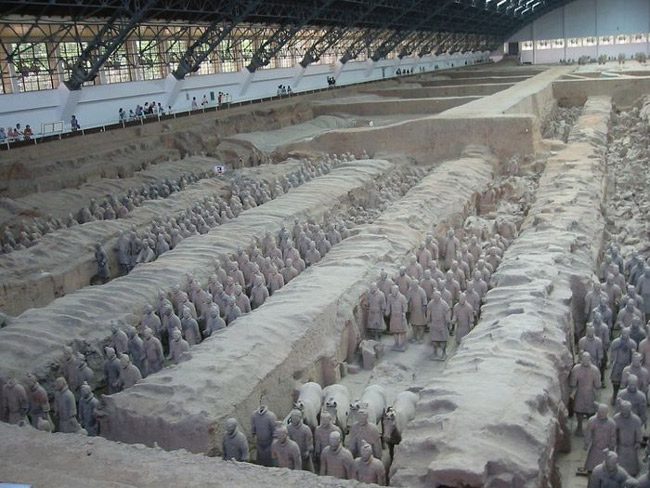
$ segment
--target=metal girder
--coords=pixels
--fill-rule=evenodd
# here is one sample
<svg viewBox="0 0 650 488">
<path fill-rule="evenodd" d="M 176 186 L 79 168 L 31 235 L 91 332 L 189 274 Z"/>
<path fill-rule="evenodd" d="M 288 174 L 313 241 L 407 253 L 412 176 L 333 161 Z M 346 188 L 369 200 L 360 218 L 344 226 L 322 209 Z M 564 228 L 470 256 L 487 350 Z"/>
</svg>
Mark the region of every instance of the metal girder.
<svg viewBox="0 0 650 488">
<path fill-rule="evenodd" d="M 437 33 L 427 32 L 419 32 L 409 41 L 404 44 L 399 53 L 398 56 L 401 59 L 405 57 L 409 56 L 421 46 L 437 36 Z"/>
<path fill-rule="evenodd" d="M 342 27 L 331 27 L 326 30 L 320 38 L 307 50 L 299 64 L 304 68 L 307 68 L 310 64 L 318 61 L 323 54 L 342 38 L 350 30 Z"/>
<path fill-rule="evenodd" d="M 380 45 L 371 58 L 376 61 L 385 57 L 389 53 L 405 39 L 406 39 L 411 32 L 419 30 L 431 22 L 433 22 L 439 14 L 447 8 L 447 7 L 456 0 L 444 0 L 435 8 L 417 22 L 410 31 L 397 31 Z"/>
<path fill-rule="evenodd" d="M 316 61 L 333 45 L 344 37 L 350 30 L 352 25 L 356 23 L 361 22 L 368 19 L 378 8 L 393 4 L 389 1 L 377 1 L 367 0 L 364 2 L 360 2 L 364 9 L 347 16 L 347 27 L 334 27 L 327 30 L 319 39 L 307 52 L 300 63 L 303 68 Z"/>
<path fill-rule="evenodd" d="M 440 44 L 445 38 L 446 40 L 446 35 L 439 32 L 418 49 L 417 57 L 423 57 L 428 54 L 432 52 L 434 48 Z"/>
<path fill-rule="evenodd" d="M 210 55 L 219 44 L 224 41 L 237 26 L 239 24 L 254 11 L 263 0 L 253 0 L 245 2 L 234 0 L 223 2 L 218 7 L 224 19 L 212 23 L 207 27 L 199 38 L 190 45 L 180 60 L 178 66 L 172 73 L 176 79 L 181 80 L 187 75 L 198 70 L 200 66 Z"/>
<path fill-rule="evenodd" d="M 314 0 L 311 2 L 305 2 L 300 8 L 300 13 L 296 22 L 279 28 L 267 39 L 258 47 L 246 69 L 252 73 L 268 64 L 271 60 L 290 39 L 308 23 L 335 2 L 335 0 Z"/>
<path fill-rule="evenodd" d="M 126 10 L 146 21 L 187 21 L 208 25 L 227 21 L 213 0 L 157 0 L 144 13 L 140 7 L 143 0 L 10 0 L 1 2 L 2 8 L 1 19 L 14 15 L 21 18 L 57 17 L 72 21 L 89 20 L 104 22 Z M 436 18 L 433 26 L 426 26 L 421 29 L 434 32 L 444 25 L 445 31 L 496 35 L 501 37 L 520 28 L 544 14 L 572 0 L 454 0 L 452 4 Z M 318 27 L 348 27 L 382 29 L 389 25 L 394 31 L 413 30 L 413 25 L 439 7 L 441 0 L 426 2 L 416 9 L 412 8 L 413 0 L 339 0 L 329 3 L 325 0 L 313 4 L 319 11 L 311 16 L 310 25 Z M 258 4 L 242 22 L 269 25 L 287 25 L 300 23 L 303 18 L 301 12 L 304 1 L 288 0 L 267 0 Z M 374 4 L 378 6 L 374 11 L 353 25 L 341 18 L 346 11 L 353 17 L 359 17 Z M 252 0 L 240 0 L 240 6 L 244 11 Z"/>
<path fill-rule="evenodd" d="M 125 8 L 118 10 L 100 30 L 91 42 L 84 48 L 72 69 L 68 80 L 64 81 L 69 90 L 78 90 L 85 82 L 93 80 L 103 65 L 109 58 L 124 42 L 130 33 L 147 14 L 149 9 L 156 4 L 156 0 L 148 0 L 138 6 L 136 11 L 125 5 Z"/>
<path fill-rule="evenodd" d="M 364 49 L 368 48 L 373 37 L 375 37 L 374 30 L 372 29 L 363 29 L 356 38 L 348 47 L 343 55 L 340 59 L 340 63 L 344 64 L 351 60 L 356 58 Z"/>
<path fill-rule="evenodd" d="M 448 52 L 451 47 L 456 41 L 460 35 L 456 33 L 449 33 L 445 39 L 439 44 L 434 53 L 435 56 L 438 56 L 446 52 Z"/>
</svg>

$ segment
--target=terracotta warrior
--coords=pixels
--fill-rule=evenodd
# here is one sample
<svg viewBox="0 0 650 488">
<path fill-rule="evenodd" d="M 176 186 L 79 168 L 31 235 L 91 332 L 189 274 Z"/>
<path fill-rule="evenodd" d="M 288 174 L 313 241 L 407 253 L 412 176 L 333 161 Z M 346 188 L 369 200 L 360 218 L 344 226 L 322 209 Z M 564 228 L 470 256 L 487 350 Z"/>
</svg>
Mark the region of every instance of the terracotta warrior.
<svg viewBox="0 0 650 488">
<path fill-rule="evenodd" d="M 108 257 L 105 250 L 100 243 L 95 243 L 95 260 L 97 264 L 97 276 L 101 281 L 103 283 L 107 282 L 110 278 L 110 270 L 108 262 Z"/>
<path fill-rule="evenodd" d="M 639 472 L 639 451 L 642 438 L 642 426 L 641 421 L 637 415 L 633 413 L 631 404 L 626 401 L 620 401 L 620 410 L 614 417 L 614 421 L 616 425 L 617 439 L 617 452 L 621 467 L 631 476 L 637 476 Z"/>
<path fill-rule="evenodd" d="M 369 336 L 377 340 L 378 340 L 385 328 L 385 324 L 384 317 L 386 309 L 386 298 L 375 283 L 371 283 L 367 298 L 367 308 L 368 318 L 366 330 Z"/>
<path fill-rule="evenodd" d="M 225 321 L 220 317 L 220 313 L 219 308 L 217 304 L 212 304 L 206 319 L 205 336 L 208 337 L 220 330 L 225 329 L 226 325 Z"/>
<path fill-rule="evenodd" d="M 623 370 L 622 376 L 621 387 L 626 388 L 628 384 L 628 380 L 631 375 L 637 376 L 638 384 L 638 388 L 646 397 L 648 392 L 648 387 L 650 383 L 650 373 L 647 368 L 642 365 L 642 355 L 638 353 L 634 353 L 632 359 L 632 363 Z"/>
<path fill-rule="evenodd" d="M 605 450 L 615 450 L 617 441 L 616 432 L 616 425 L 614 421 L 608 417 L 608 406 L 605 404 L 599 404 L 597 408 L 597 413 L 590 418 L 585 429 L 584 448 L 587 452 L 587 456 L 584 467 L 587 472 L 591 472 L 599 464 L 605 460 Z"/>
<path fill-rule="evenodd" d="M 337 432 L 342 435 L 341 429 L 332 422 L 332 415 L 327 411 L 322 411 L 320 417 L 320 423 L 316 428 L 314 432 L 314 459 L 316 464 L 320 466 L 320 457 L 323 450 L 329 443 L 330 433 Z"/>
<path fill-rule="evenodd" d="M 297 443 L 300 450 L 302 462 L 302 469 L 308 471 L 314 472 L 312 460 L 313 442 L 313 437 L 311 429 L 307 425 L 303 423 L 303 416 L 301 410 L 293 409 L 290 414 L 290 422 L 287 427 L 287 431 L 290 439 Z"/>
<path fill-rule="evenodd" d="M 368 421 L 368 410 L 362 409 L 357 412 L 357 421 L 352 426 L 346 441 L 353 456 L 359 456 L 361 451 L 361 446 L 363 442 L 369 443 L 372 447 L 372 451 L 377 458 L 381 458 L 382 452 L 382 448 L 381 435 L 377 425 Z"/>
<path fill-rule="evenodd" d="M 645 426 L 647 419 L 647 399 L 645 394 L 638 389 L 638 378 L 634 375 L 629 375 L 627 379 L 627 387 L 619 391 L 617 398 L 617 405 L 620 410 L 620 405 L 622 401 L 626 401 L 630 402 L 633 411 L 640 419 L 643 425 Z"/>
<path fill-rule="evenodd" d="M 374 483 L 381 486 L 386 486 L 386 480 L 385 469 L 383 463 L 373 455 L 373 448 L 365 441 L 361 446 L 360 457 L 356 458 L 353 465 L 354 478 L 359 481 L 366 483 Z"/>
<path fill-rule="evenodd" d="M 80 387 L 80 397 L 78 405 L 79 422 L 89 436 L 97 436 L 99 432 L 99 425 L 97 417 L 97 412 L 100 403 L 98 399 L 95 397 L 91 388 L 86 382 Z"/>
<path fill-rule="evenodd" d="M 170 345 L 170 351 L 167 359 L 171 361 L 172 363 L 177 364 L 181 361 L 182 356 L 189 351 L 190 347 L 187 341 L 182 338 L 181 330 L 177 329 L 174 329 L 171 336 Z"/>
<path fill-rule="evenodd" d="M 128 337 L 126 333 L 117 325 L 114 321 L 111 326 L 112 335 L 111 338 L 111 345 L 117 355 L 123 354 L 128 352 Z"/>
<path fill-rule="evenodd" d="M 589 353 L 593 364 L 600 368 L 604 358 L 604 353 L 602 341 L 600 338 L 595 336 L 595 329 L 593 325 L 589 324 L 586 329 L 586 335 L 579 340 L 578 345 L 579 351 Z"/>
<path fill-rule="evenodd" d="M 145 361 L 145 366 L 146 376 L 160 371 L 162 369 L 164 361 L 164 355 L 162 345 L 159 339 L 153 335 L 152 329 L 146 327 L 143 334 L 144 339 Z"/>
<path fill-rule="evenodd" d="M 460 344 L 461 340 L 470 332 L 474 322 L 474 308 L 466 301 L 466 297 L 464 293 L 459 294 L 459 302 L 453 307 L 452 318 L 452 326 L 455 326 L 456 330 L 456 343 Z"/>
<path fill-rule="evenodd" d="M 407 292 L 411 279 L 408 274 L 405 266 L 401 266 L 399 269 L 398 275 L 396 276 L 394 281 L 398 288 L 399 292 L 404 296 Z"/>
<path fill-rule="evenodd" d="M 11 376 L 7 381 L 2 390 L 2 403 L 0 413 L 0 418 L 11 424 L 19 424 L 27 421 L 27 415 L 29 408 L 29 404 L 27 394 L 24 387 Z"/>
<path fill-rule="evenodd" d="M 590 418 L 596 411 L 596 393 L 601 385 L 601 381 L 599 369 L 591 363 L 591 356 L 586 352 L 582 352 L 580 363 L 574 366 L 570 375 L 570 387 L 575 390 L 574 397 L 574 409 L 577 420 L 576 435 L 582 436 L 582 423 L 585 418 Z"/>
<path fill-rule="evenodd" d="M 409 321 L 413 328 L 414 334 L 413 340 L 419 343 L 423 343 L 425 327 L 427 322 L 426 317 L 426 310 L 428 302 L 425 290 L 421 288 L 419 284 L 416 280 L 412 280 L 409 287 L 407 294 Z"/>
<path fill-rule="evenodd" d="M 120 391 L 120 379 L 121 365 L 114 349 L 110 347 L 106 347 L 105 350 L 106 358 L 104 364 L 104 374 L 106 379 L 108 394 L 113 394 Z"/>
<path fill-rule="evenodd" d="M 32 426 L 38 429 L 39 422 L 43 422 L 47 423 L 49 427 L 47 430 L 52 431 L 54 425 L 52 422 L 50 415 L 50 405 L 48 395 L 46 391 L 38 382 L 36 378 L 33 374 L 29 373 L 26 376 L 27 393 L 29 405 L 29 411 L 28 411 Z"/>
<path fill-rule="evenodd" d="M 404 351 L 406 348 L 406 340 L 407 330 L 406 314 L 408 307 L 406 298 L 400 293 L 397 285 L 393 285 L 390 295 L 387 298 L 386 314 L 389 318 L 389 330 L 394 336 L 394 341 L 393 350 Z"/>
<path fill-rule="evenodd" d="M 76 418 L 77 410 L 75 398 L 73 394 L 69 389 L 65 378 L 59 376 L 55 383 L 55 409 L 58 419 L 58 431 L 64 433 L 74 433 L 79 432 L 81 428 Z"/>
<path fill-rule="evenodd" d="M 432 299 L 427 306 L 427 322 L 430 328 L 431 340 L 433 347 L 433 359 L 442 359 L 446 358 L 446 352 L 447 342 L 449 338 L 449 327 L 451 318 L 450 313 L 450 308 L 446 302 L 442 300 L 442 296 L 439 291 L 435 291 Z"/>
<path fill-rule="evenodd" d="M 119 359 L 120 363 L 120 379 L 121 389 L 125 389 L 129 388 L 142 379 L 141 373 L 136 366 L 132 364 L 128 354 L 122 354 Z"/>
<path fill-rule="evenodd" d="M 225 423 L 225 431 L 222 442 L 223 460 L 233 460 L 241 462 L 249 462 L 249 448 L 247 439 L 244 433 L 239 428 L 238 421 L 234 418 L 228 418 Z"/>
<path fill-rule="evenodd" d="M 613 389 L 612 404 L 613 406 L 621 384 L 623 369 L 631 364 L 633 354 L 636 350 L 636 343 L 630 337 L 630 333 L 629 329 L 625 328 L 621 330 L 621 335 L 612 342 L 610 348 L 610 360 L 611 368 L 610 377 Z"/>
<path fill-rule="evenodd" d="M 126 331 L 128 338 L 128 353 L 133 362 L 134 366 L 143 374 L 146 374 L 145 364 L 146 356 L 144 342 L 137 333 L 136 329 L 132 326 L 128 326 Z"/>
<path fill-rule="evenodd" d="M 348 449 L 342 446 L 341 433 L 334 431 L 329 434 L 328 444 L 323 450 L 321 455 L 320 474 L 324 476 L 332 476 L 341 479 L 353 479 L 353 470 L 354 460 L 352 455 Z"/>
<path fill-rule="evenodd" d="M 185 339 L 190 346 L 195 345 L 201 342 L 201 334 L 199 328 L 198 323 L 192 316 L 190 309 L 184 307 L 182 314 L 181 325 L 183 334 Z"/>
<path fill-rule="evenodd" d="M 264 279 L 260 276 L 256 276 L 254 279 L 254 284 L 251 290 L 251 297 L 250 304 L 252 309 L 255 309 L 263 305 L 266 300 L 269 296 L 268 288 L 264 284 Z"/>
<path fill-rule="evenodd" d="M 276 466 L 279 467 L 295 470 L 300 470 L 302 466 L 302 462 L 300 449 L 297 443 L 289 438 L 286 426 L 278 426 L 274 431 L 274 439 L 271 448 L 271 454 Z"/>
<path fill-rule="evenodd" d="M 256 438 L 257 464 L 265 466 L 273 466 L 271 451 L 271 446 L 273 442 L 274 435 L 274 431 L 277 421 L 276 415 L 263 405 L 252 414 L 251 421 L 251 435 Z M 298 453 L 298 458 L 300 461 L 300 456 Z M 298 468 L 301 466 L 299 462 Z"/>
</svg>

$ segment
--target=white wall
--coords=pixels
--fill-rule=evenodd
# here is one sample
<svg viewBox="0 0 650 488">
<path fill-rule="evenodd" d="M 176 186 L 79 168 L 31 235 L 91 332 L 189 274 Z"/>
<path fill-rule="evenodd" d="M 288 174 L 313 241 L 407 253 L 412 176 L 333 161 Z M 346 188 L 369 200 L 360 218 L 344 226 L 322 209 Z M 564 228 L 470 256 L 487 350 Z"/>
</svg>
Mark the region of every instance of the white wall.
<svg viewBox="0 0 650 488">
<path fill-rule="evenodd" d="M 80 92 L 70 92 L 62 84 L 59 89 L 15 94 L 0 95 L 0 127 L 10 127 L 20 122 L 23 127 L 29 123 L 36 133 L 40 132 L 40 123 L 64 120 L 67 131 L 71 114 L 75 114 L 83 127 L 94 127 L 117 122 L 119 108 L 134 109 L 137 104 L 154 101 L 161 102 L 164 106 L 171 105 L 174 111 L 186 111 L 190 109 L 193 96 L 200 102 L 204 94 L 210 98 L 210 92 L 214 92 L 215 99 L 219 91 L 230 93 L 233 102 L 252 100 L 276 95 L 278 85 L 291 86 L 294 92 L 327 88 L 327 76 L 337 76 L 337 85 L 348 85 L 395 76 L 396 69 L 412 69 L 416 72 L 422 67 L 429 71 L 467 65 L 488 61 L 488 52 L 417 58 L 371 61 L 349 61 L 339 72 L 333 65 L 310 65 L 305 71 L 301 67 L 260 70 L 251 75 L 246 71 L 211 75 L 190 76 L 181 81 L 170 78 L 162 80 L 143 81 L 83 87 Z"/>
<path fill-rule="evenodd" d="M 509 42 L 531 41 L 606 36 L 624 34 L 650 34 L 650 0 L 576 0 L 550 12 L 520 30 L 510 38 Z M 538 50 L 536 44 L 532 51 L 521 51 L 521 61 L 535 63 L 554 63 L 564 59 L 577 59 L 584 54 L 596 58 L 603 54 L 616 57 L 621 52 L 629 56 L 639 52 L 649 52 L 650 46 L 645 43 L 586 46 Z"/>
</svg>

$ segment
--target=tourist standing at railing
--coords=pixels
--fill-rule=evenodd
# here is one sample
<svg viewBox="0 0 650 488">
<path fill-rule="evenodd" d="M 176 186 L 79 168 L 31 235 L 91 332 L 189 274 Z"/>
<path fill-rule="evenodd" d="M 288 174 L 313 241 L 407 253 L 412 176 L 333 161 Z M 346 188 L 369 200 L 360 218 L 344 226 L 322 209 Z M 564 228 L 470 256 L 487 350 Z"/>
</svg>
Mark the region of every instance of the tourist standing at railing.
<svg viewBox="0 0 650 488">
<path fill-rule="evenodd" d="M 80 129 L 80 125 L 75 115 L 72 115 L 71 120 L 71 129 L 74 133 L 75 132 Z"/>
<path fill-rule="evenodd" d="M 4 128 L 2 127 L 0 127 L 0 143 L 5 143 L 7 139 L 7 133 L 6 133 Z"/>
<path fill-rule="evenodd" d="M 204 93 L 203 98 L 201 103 L 202 109 L 206 109 L 207 108 L 209 103 L 206 95 Z"/>
<path fill-rule="evenodd" d="M 23 132 L 23 136 L 25 141 L 30 141 L 33 135 L 33 132 L 29 124 L 27 124 Z"/>
<path fill-rule="evenodd" d="M 196 98 L 197 97 L 193 97 L 192 99 L 191 106 L 191 110 L 194 111 L 199 109 L 198 104 Z"/>
</svg>

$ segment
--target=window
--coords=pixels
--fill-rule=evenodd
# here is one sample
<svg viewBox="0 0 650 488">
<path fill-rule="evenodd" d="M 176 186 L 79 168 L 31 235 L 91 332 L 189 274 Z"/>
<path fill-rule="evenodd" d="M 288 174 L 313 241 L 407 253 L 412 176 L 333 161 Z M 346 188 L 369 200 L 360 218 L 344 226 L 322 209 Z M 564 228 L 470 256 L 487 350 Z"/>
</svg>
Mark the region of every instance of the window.
<svg viewBox="0 0 650 488">
<path fill-rule="evenodd" d="M 162 60 L 158 48 L 158 44 L 154 41 L 146 41 L 140 40 L 135 42 L 135 47 L 138 51 L 135 55 L 135 65 L 140 74 L 140 79 L 147 80 L 160 79 L 162 76 Z"/>
<path fill-rule="evenodd" d="M 571 38 L 567 40 L 567 43 L 568 47 L 579 47 L 583 45 L 583 39 L 581 38 Z"/>
<path fill-rule="evenodd" d="M 563 39 L 556 39 L 552 41 L 552 47 L 555 48 L 564 48 L 565 42 L 565 40 Z"/>
<path fill-rule="evenodd" d="M 53 77 L 57 75 L 49 66 L 47 47 L 45 43 L 24 43 L 22 44 L 11 44 L 11 48 L 14 53 L 13 62 L 17 78 L 19 91 L 21 92 L 54 89 Z"/>
<path fill-rule="evenodd" d="M 539 40 L 541 41 L 537 41 L 537 46 L 536 46 L 538 50 L 550 49 L 551 47 L 551 41 L 547 40 Z"/>
<path fill-rule="evenodd" d="M 183 40 L 177 39 L 178 40 L 168 41 L 165 50 L 164 48 L 163 56 L 168 67 L 170 72 L 174 71 L 178 66 L 180 60 L 183 56 L 188 48 L 188 44 L 187 40 Z"/>
<path fill-rule="evenodd" d="M 616 44 L 629 44 L 631 41 L 631 37 L 626 35 L 619 35 L 617 36 L 616 37 Z"/>
<path fill-rule="evenodd" d="M 521 50 L 524 51 L 528 51 L 533 50 L 533 42 L 531 41 L 527 41 L 520 43 L 521 45 Z"/>
<path fill-rule="evenodd" d="M 599 44 L 602 45 L 611 45 L 614 43 L 614 39 L 613 36 L 601 36 L 599 39 Z"/>
<path fill-rule="evenodd" d="M 118 50 L 113 53 L 104 65 L 103 72 L 105 77 L 106 83 L 116 83 L 132 81 L 129 66 L 126 49 L 123 44 Z"/>
</svg>

